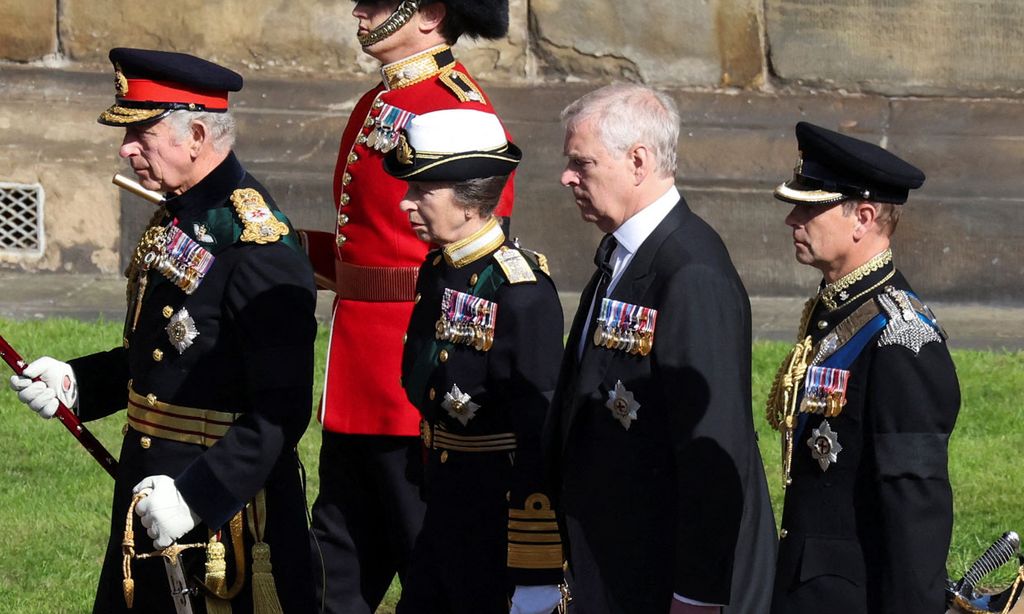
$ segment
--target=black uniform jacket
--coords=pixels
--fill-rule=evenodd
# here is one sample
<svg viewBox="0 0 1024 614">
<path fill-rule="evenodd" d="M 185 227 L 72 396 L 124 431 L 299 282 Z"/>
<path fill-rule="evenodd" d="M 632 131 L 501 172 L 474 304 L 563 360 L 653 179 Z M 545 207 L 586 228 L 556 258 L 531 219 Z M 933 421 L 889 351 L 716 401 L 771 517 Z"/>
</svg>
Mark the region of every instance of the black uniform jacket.
<svg viewBox="0 0 1024 614">
<path fill-rule="evenodd" d="M 468 574 L 485 573 L 487 553 L 497 553 L 501 585 L 561 583 L 563 556 L 553 509 L 543 483 L 540 436 L 557 376 L 562 349 L 563 319 L 558 295 L 540 256 L 507 242 L 475 251 L 456 267 L 438 250 L 429 253 L 419 273 L 416 299 L 403 356 L 403 383 L 409 399 L 419 410 L 429 431 L 426 484 L 428 511 L 420 538 L 433 531 L 448 535 L 451 548 L 442 555 L 449 565 L 464 561 Z M 497 305 L 492 347 L 485 352 L 466 344 L 436 339 L 436 331 L 446 288 L 483 298 Z M 443 406 L 455 386 L 478 407 L 464 425 L 456 412 Z M 458 446 L 470 446 L 501 434 L 514 434 L 514 448 L 493 452 L 459 451 Z M 494 254 L 519 252 L 518 260 L 533 281 L 512 278 L 498 264 Z M 483 233 L 502 240 L 495 221 Z M 463 577 L 461 583 L 473 584 L 473 577 Z M 464 544 L 471 551 L 463 552 L 456 542 Z M 451 533 L 465 533 L 465 540 Z"/>
<path fill-rule="evenodd" d="M 707 603 L 732 604 L 734 612 L 759 612 L 767 608 L 775 547 L 774 522 L 752 421 L 750 378 L 750 317 L 748 296 L 718 235 L 681 200 L 639 248 L 608 298 L 658 310 L 652 350 L 646 357 L 595 346 L 589 338 L 578 361 L 577 350 L 598 279 L 596 274 L 584 291 L 571 331 L 545 433 L 545 452 L 568 537 L 569 563 L 575 602 L 580 612 L 667 613 L 674 593 Z M 619 381 L 639 404 L 636 418 L 627 431 L 605 404 Z"/>
<path fill-rule="evenodd" d="M 80 385 L 80 414 L 84 421 L 103 417 L 127 407 L 129 384 L 137 394 L 162 404 L 240 414 L 222 438 L 210 447 L 148 436 L 126 426 L 113 496 L 111 533 L 94 611 L 104 613 L 125 611 L 121 582 L 121 541 L 133 486 L 148 475 L 169 475 L 201 523 L 178 543 L 206 542 L 210 530 L 220 530 L 238 512 L 262 489 L 266 490 L 266 542 L 270 545 L 275 584 L 286 612 L 307 612 L 312 608 L 308 536 L 296 445 L 306 428 L 311 411 L 315 294 L 309 263 L 293 245 L 294 232 L 264 245 L 238 240 L 243 227 L 229 197 L 238 188 L 255 188 L 280 220 L 284 219 L 265 190 L 232 155 L 189 191 L 165 201 L 168 220 L 213 254 L 216 259 L 191 296 L 154 269 L 150 269 L 135 329 L 133 308 L 126 318 L 124 347 L 70 361 Z M 155 559 L 134 561 L 135 612 L 174 612 L 162 563 Z M 179 353 L 166 330 L 171 316 L 186 309 L 198 332 L 190 347 Z M 183 555 L 191 562 L 190 571 L 202 581 L 204 556 L 197 550 Z M 136 517 L 136 550 L 150 551 L 153 545 Z M 251 611 L 249 581 L 233 602 L 239 611 Z M 228 583 L 232 582 L 234 554 L 228 550 Z M 247 574 L 251 573 L 251 557 L 246 553 Z M 192 600 L 201 609 L 203 598 Z"/>
<path fill-rule="evenodd" d="M 836 418 L 812 413 L 793 444 L 791 485 L 786 489 L 773 609 L 776 614 L 812 612 L 849 613 L 944 613 L 945 564 L 952 531 L 952 495 L 947 472 L 947 443 L 958 413 L 960 396 L 955 368 L 944 340 L 927 342 L 917 351 L 900 344 L 880 345 L 878 331 L 851 364 L 845 407 Z M 910 291 L 908 283 L 890 263 L 851 286 L 832 311 L 820 299 L 811 314 L 806 332 L 816 343 L 864 303 L 877 300 L 887 286 Z M 825 471 L 813 457 L 807 442 L 826 419 L 842 449 Z"/>
</svg>

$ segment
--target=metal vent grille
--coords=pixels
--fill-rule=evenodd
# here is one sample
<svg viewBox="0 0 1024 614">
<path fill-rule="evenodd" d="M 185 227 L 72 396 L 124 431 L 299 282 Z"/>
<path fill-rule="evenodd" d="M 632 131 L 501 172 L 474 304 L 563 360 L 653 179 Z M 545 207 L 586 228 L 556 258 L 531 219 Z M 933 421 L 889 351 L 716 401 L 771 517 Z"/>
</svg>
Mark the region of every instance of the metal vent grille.
<svg viewBox="0 0 1024 614">
<path fill-rule="evenodd" d="M 21 184 L 0 182 L 0 255 L 29 256 L 41 256 L 44 250 L 43 217 L 44 191 L 40 184 Z"/>
</svg>

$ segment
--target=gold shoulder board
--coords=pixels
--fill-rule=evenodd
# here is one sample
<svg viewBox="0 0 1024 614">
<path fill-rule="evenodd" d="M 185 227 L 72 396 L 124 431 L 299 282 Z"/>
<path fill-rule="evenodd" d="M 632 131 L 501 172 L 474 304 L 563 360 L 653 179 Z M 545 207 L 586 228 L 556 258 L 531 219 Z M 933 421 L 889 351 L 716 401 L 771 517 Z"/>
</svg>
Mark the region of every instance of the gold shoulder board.
<svg viewBox="0 0 1024 614">
<path fill-rule="evenodd" d="M 526 259 L 520 251 L 504 246 L 494 253 L 494 258 L 498 263 L 508 280 L 510 284 L 515 284 L 529 282 L 537 282 L 536 277 L 532 269 Z"/>
<path fill-rule="evenodd" d="M 254 242 L 260 244 L 276 242 L 283 236 L 289 233 L 288 226 L 276 218 L 259 192 L 251 188 L 241 188 L 234 191 L 231 196 L 231 200 L 240 219 L 244 226 L 240 239 L 245 242 Z"/>
</svg>

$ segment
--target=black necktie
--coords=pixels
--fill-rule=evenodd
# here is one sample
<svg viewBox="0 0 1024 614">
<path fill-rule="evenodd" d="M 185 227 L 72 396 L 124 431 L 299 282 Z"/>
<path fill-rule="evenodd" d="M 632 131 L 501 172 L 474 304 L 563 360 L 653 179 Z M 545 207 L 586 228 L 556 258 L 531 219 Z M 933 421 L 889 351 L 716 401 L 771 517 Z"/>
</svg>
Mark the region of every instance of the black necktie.
<svg viewBox="0 0 1024 614">
<path fill-rule="evenodd" d="M 605 296 L 612 277 L 613 270 L 611 264 L 612 255 L 618 245 L 617 241 L 612 234 L 607 234 L 601 241 L 595 254 L 594 261 L 600 273 L 600 278 L 595 290 L 588 327 L 585 332 L 584 345 L 588 344 L 595 330 L 597 318 L 599 314 L 602 300 Z"/>
</svg>

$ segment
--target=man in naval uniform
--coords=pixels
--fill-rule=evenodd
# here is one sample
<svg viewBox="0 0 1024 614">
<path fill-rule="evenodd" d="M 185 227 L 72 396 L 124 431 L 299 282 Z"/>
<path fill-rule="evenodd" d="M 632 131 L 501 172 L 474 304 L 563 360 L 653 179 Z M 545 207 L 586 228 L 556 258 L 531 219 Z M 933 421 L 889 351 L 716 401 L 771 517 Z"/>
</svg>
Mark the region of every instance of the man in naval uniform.
<svg viewBox="0 0 1024 614">
<path fill-rule="evenodd" d="M 570 189 L 583 218 L 607 233 L 598 249 L 596 272 L 584 290 L 571 330 L 545 433 L 545 451 L 568 552 L 569 587 L 579 613 L 664 614 L 671 612 L 767 612 L 777 538 L 751 413 L 750 380 L 751 336 L 748 297 L 726 249 L 716 232 L 690 210 L 674 185 L 680 117 L 672 98 L 639 85 L 612 85 L 586 95 L 563 110 L 567 164 L 560 181 Z"/>
<path fill-rule="evenodd" d="M 489 100 L 453 55 L 451 47 L 462 35 L 492 39 L 506 35 L 508 24 L 508 0 L 380 0 L 356 2 L 353 14 L 358 19 L 358 37 L 365 53 L 380 61 L 382 81 L 358 100 L 342 136 L 333 186 L 338 219 L 335 232 L 303 232 L 318 283 L 336 292 L 328 352 L 324 391 L 318 418 L 324 426 L 320 462 L 320 491 L 313 508 L 314 555 L 323 560 L 323 573 L 316 573 L 319 596 L 327 611 L 348 614 L 373 613 L 397 573 L 402 575 L 425 511 L 417 490 L 422 471 L 418 414 L 399 384 L 402 340 L 413 306 L 417 270 L 430 246 L 415 235 L 398 206 L 407 186 L 381 169 L 384 155 L 396 146 L 400 130 L 416 115 L 443 109 L 458 108 L 494 112 Z M 495 214 L 508 217 L 512 207 L 512 186 L 510 181 Z"/>
<path fill-rule="evenodd" d="M 777 614 L 813 612 L 848 613 L 943 613 L 945 566 L 952 528 L 952 495 L 947 472 L 947 444 L 957 416 L 960 397 L 956 373 L 941 327 L 895 266 L 889 244 L 910 189 L 920 188 L 925 178 L 920 170 L 878 146 L 801 121 L 795 128 L 801 156 L 792 179 L 775 189 L 775 198 L 794 205 L 785 222 L 791 227 L 797 261 L 820 270 L 824 277 L 815 296 L 806 303 L 799 327 L 798 342 L 780 368 L 768 402 L 768 421 L 782 432 L 786 489 L 772 611 Z"/>
<path fill-rule="evenodd" d="M 508 614 L 510 605 L 514 614 L 550 614 L 561 599 L 563 555 L 555 515 L 542 480 L 540 435 L 557 376 L 562 347 L 562 310 L 544 257 L 507 239 L 493 213 L 507 179 L 522 157 L 519 149 L 509 141 L 494 114 L 454 108 L 421 115 L 408 124 L 408 140 L 387 156 L 384 170 L 410 185 L 401 205 L 416 233 L 440 248 L 428 253 L 421 267 L 402 363 L 402 382 L 409 399 L 422 415 L 421 429 L 427 456 L 424 492 L 428 510 L 414 549 L 397 610 L 398 614 Z"/>
<path fill-rule="evenodd" d="M 288 222 L 261 184 L 248 174 L 231 151 L 236 128 L 228 109 L 228 93 L 242 88 L 242 78 L 233 71 L 187 54 L 120 48 L 110 51 L 117 83 L 116 103 L 98 117 L 100 123 L 126 129 L 119 155 L 129 162 L 143 187 L 164 198 L 137 247 L 127 273 L 129 302 L 122 347 L 64 362 L 44 356 L 11 381 L 21 400 L 47 419 L 56 411 L 58 397 L 87 422 L 127 408 L 127 419 L 114 488 L 110 535 L 93 612 L 182 612 L 173 600 L 162 560 L 123 558 L 126 517 L 135 496 L 146 495 L 135 505 L 137 530 L 133 550 L 139 554 L 176 543 L 204 545 L 180 555 L 194 611 L 249 612 L 279 600 L 284 612 L 313 612 L 313 588 L 303 489 L 295 447 L 310 420 L 315 297 L 312 272 Z"/>
</svg>

